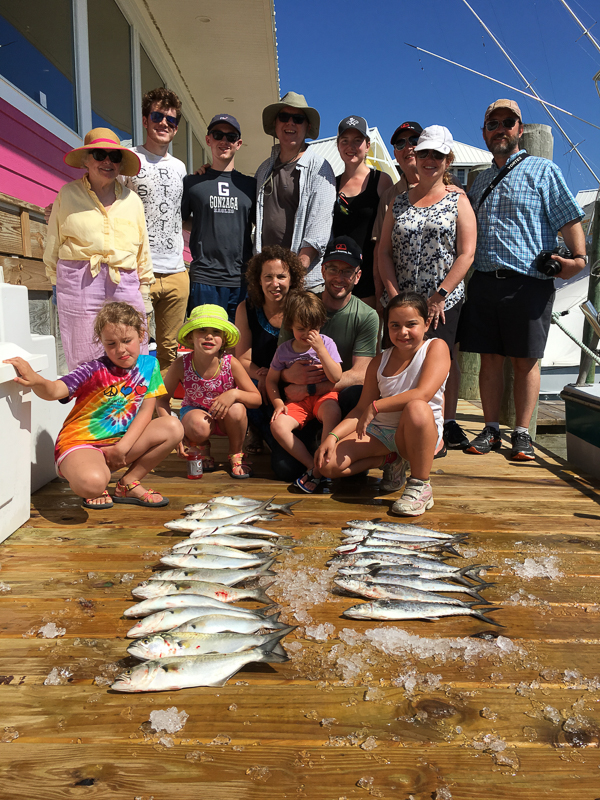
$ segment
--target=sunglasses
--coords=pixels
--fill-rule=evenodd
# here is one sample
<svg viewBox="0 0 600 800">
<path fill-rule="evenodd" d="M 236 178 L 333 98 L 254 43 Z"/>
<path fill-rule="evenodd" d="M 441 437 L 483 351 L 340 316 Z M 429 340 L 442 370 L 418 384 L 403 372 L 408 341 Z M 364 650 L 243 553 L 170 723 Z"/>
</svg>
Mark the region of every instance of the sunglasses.
<svg viewBox="0 0 600 800">
<path fill-rule="evenodd" d="M 505 130 L 510 130 L 514 127 L 518 120 L 514 118 L 507 118 L 503 120 L 491 120 L 485 123 L 485 129 L 489 132 L 495 131 L 501 124 Z"/>
<path fill-rule="evenodd" d="M 357 271 L 357 268 L 349 269 L 345 269 L 341 270 L 336 267 L 332 266 L 324 266 L 324 271 L 330 276 L 335 278 L 340 277 L 346 280 L 351 280 L 355 275 Z"/>
<path fill-rule="evenodd" d="M 446 157 L 446 155 L 435 150 L 421 150 L 416 152 L 417 158 L 424 159 L 430 157 L 438 161 L 444 160 Z"/>
<path fill-rule="evenodd" d="M 118 150 L 112 150 L 108 151 L 103 149 L 94 149 L 89 151 L 93 157 L 95 161 L 102 162 L 108 157 L 112 164 L 117 164 L 122 162 L 123 155 L 122 151 Z"/>
<path fill-rule="evenodd" d="M 277 119 L 283 123 L 287 123 L 291 118 L 295 124 L 300 125 L 308 120 L 304 114 L 296 114 L 280 111 L 277 116 Z"/>
<path fill-rule="evenodd" d="M 218 141 L 225 139 L 230 143 L 234 143 L 240 139 L 239 133 L 233 131 L 227 132 L 218 129 L 214 129 L 209 132 L 215 140 Z"/>
<path fill-rule="evenodd" d="M 178 118 L 163 113 L 158 111 L 152 111 L 149 115 L 151 121 L 157 124 L 161 122 L 165 119 L 168 125 L 173 128 L 178 128 L 179 122 Z"/>
<path fill-rule="evenodd" d="M 394 145 L 394 149 L 400 151 L 404 149 L 408 143 L 411 147 L 415 147 L 417 145 L 419 137 L 417 136 L 411 136 L 407 138 L 400 138 L 395 141 Z"/>
</svg>

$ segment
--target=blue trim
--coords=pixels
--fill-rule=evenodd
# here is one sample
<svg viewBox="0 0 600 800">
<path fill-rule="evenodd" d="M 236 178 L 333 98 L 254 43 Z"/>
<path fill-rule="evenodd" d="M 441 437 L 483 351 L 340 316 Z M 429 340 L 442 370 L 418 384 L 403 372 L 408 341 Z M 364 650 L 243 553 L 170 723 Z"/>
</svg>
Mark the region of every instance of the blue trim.
<svg viewBox="0 0 600 800">
<path fill-rule="evenodd" d="M 276 328 L 270 324 L 264 313 L 263 309 L 261 307 L 257 307 L 256 310 L 257 319 L 261 327 L 268 333 L 273 336 L 279 336 L 280 330 L 279 328 Z"/>
</svg>

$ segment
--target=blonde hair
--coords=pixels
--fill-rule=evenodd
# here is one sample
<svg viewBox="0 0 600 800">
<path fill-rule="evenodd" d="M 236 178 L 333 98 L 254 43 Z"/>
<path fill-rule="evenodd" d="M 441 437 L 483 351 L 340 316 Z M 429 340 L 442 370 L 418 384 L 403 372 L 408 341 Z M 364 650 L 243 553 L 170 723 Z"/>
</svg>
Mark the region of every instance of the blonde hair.
<svg viewBox="0 0 600 800">
<path fill-rule="evenodd" d="M 455 155 L 451 149 L 446 156 L 446 168 L 443 177 L 443 182 L 445 185 L 449 185 L 453 184 L 453 176 L 449 171 L 450 165 L 455 161 Z"/>
<path fill-rule="evenodd" d="M 143 342 L 146 332 L 146 328 L 145 321 L 140 313 L 135 308 L 128 304 L 123 302 L 109 302 L 104 305 L 97 315 L 94 321 L 94 341 L 100 342 L 102 331 L 107 324 L 111 324 L 134 328 Z"/>
</svg>

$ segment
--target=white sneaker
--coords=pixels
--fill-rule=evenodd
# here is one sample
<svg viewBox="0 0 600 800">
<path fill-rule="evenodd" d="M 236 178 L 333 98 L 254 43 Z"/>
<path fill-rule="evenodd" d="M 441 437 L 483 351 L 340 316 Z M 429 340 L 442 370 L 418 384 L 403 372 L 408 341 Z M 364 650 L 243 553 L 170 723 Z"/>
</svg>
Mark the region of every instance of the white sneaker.
<svg viewBox="0 0 600 800">
<path fill-rule="evenodd" d="M 405 489 L 401 498 L 395 502 L 390 510 L 390 513 L 399 516 L 418 516 L 433 507 L 434 504 L 431 485 L 429 481 L 424 481 L 414 478 L 410 478 L 407 483 Z"/>
<path fill-rule="evenodd" d="M 383 492 L 393 492 L 397 491 L 403 486 L 406 481 L 406 475 L 409 464 L 407 460 L 403 459 L 399 454 L 393 462 L 384 464 L 382 479 L 380 487 Z"/>
</svg>

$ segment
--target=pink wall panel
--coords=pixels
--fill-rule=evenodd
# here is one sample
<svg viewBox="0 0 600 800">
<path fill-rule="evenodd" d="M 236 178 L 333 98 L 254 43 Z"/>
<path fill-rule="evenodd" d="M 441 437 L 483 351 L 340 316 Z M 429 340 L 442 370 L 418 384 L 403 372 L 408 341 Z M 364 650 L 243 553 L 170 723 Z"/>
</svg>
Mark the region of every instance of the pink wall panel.
<svg viewBox="0 0 600 800">
<path fill-rule="evenodd" d="M 81 176 L 82 172 L 69 167 L 63 163 L 63 155 L 71 149 L 69 145 L 55 136 L 4 100 L 0 98 L 0 117 L 2 121 L 0 128 L 0 191 L 28 202 L 43 206 L 52 201 L 60 188 L 64 183 Z"/>
</svg>

